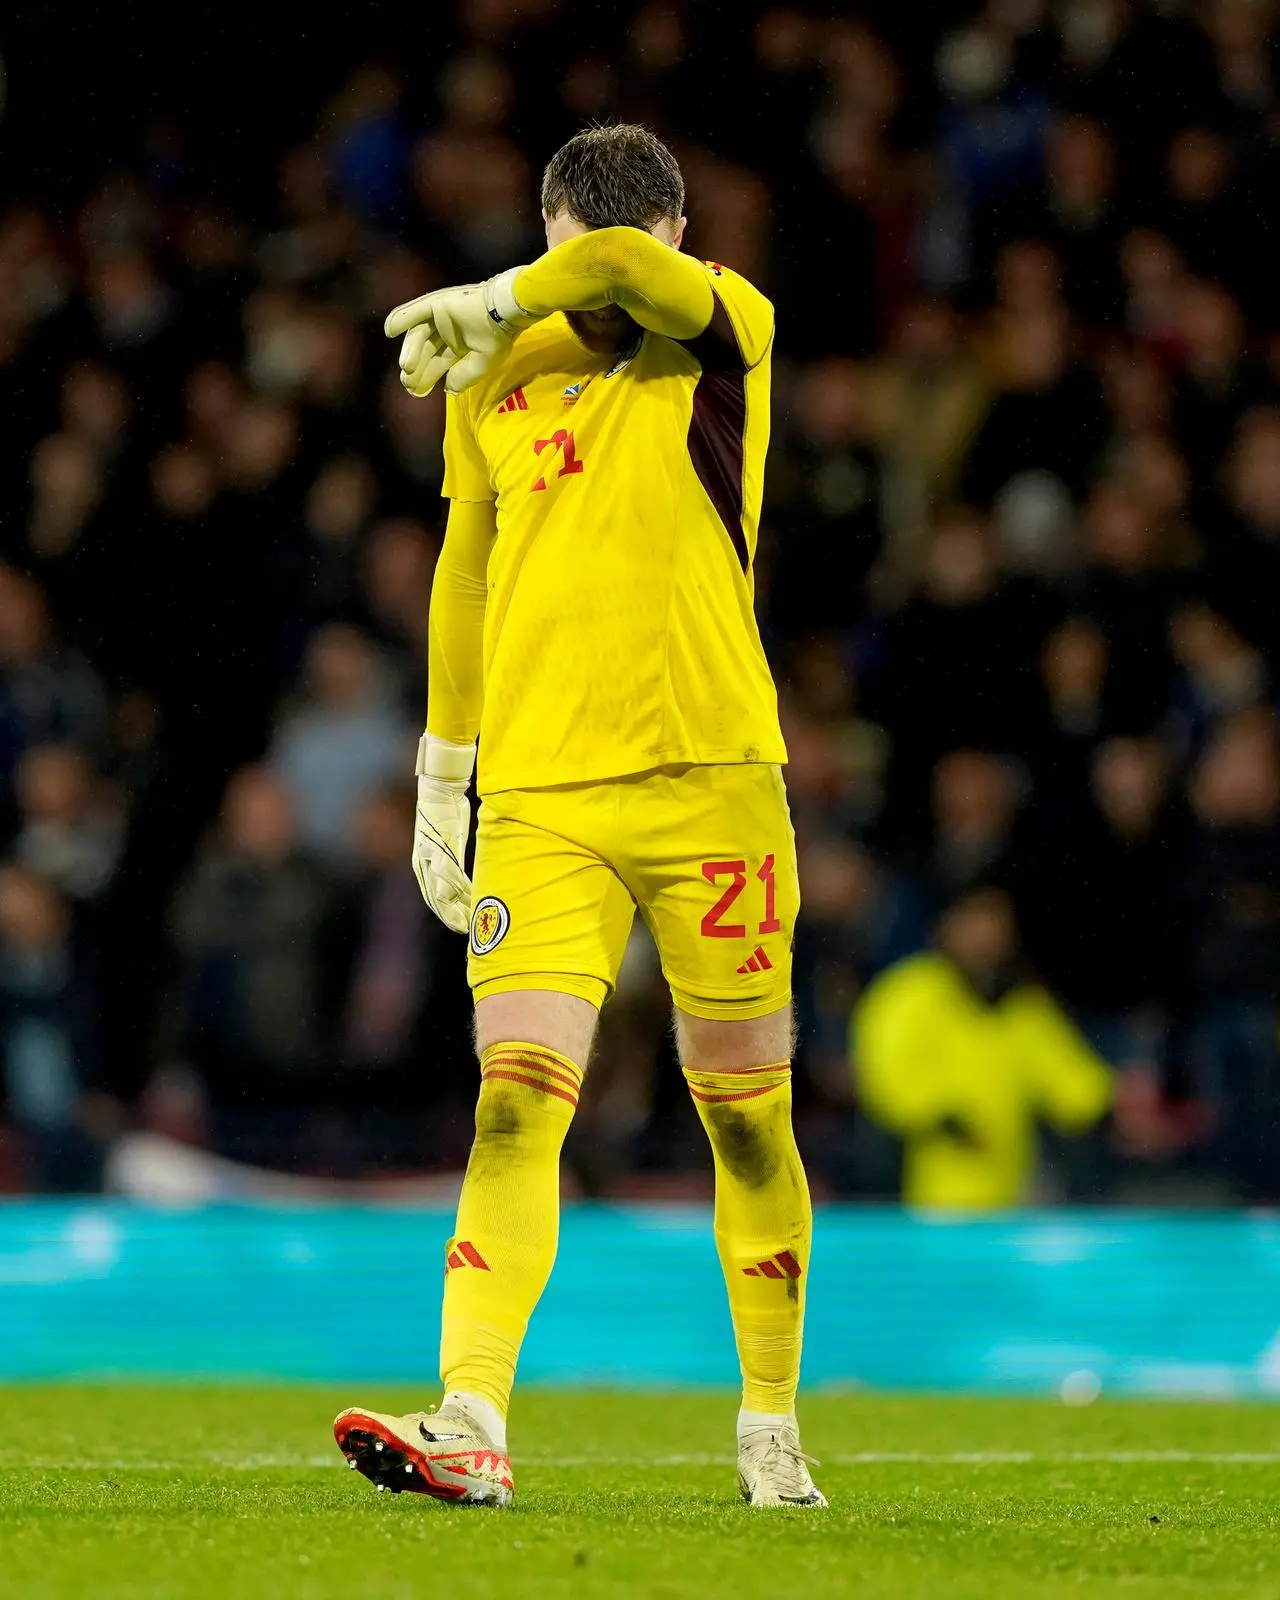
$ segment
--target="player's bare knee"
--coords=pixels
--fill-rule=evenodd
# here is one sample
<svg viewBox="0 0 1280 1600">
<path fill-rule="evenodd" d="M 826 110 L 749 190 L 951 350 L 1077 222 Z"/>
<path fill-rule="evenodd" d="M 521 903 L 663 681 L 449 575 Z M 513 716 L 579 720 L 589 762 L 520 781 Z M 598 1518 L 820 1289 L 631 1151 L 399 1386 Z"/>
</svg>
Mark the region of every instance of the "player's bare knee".
<svg viewBox="0 0 1280 1600">
<path fill-rule="evenodd" d="M 479 1054 L 496 1045 L 517 1041 L 542 1046 L 566 1057 L 581 1069 L 585 1071 L 599 1015 L 595 1006 L 577 996 L 550 990 L 529 989 L 511 991 L 484 996 L 476 1002 L 474 1027 L 476 1049 Z"/>
<path fill-rule="evenodd" d="M 793 1052 L 795 1029 L 793 1008 L 789 1004 L 762 1017 L 745 1019 L 717 1019 L 698 1016 L 677 1007 L 675 1017 L 677 1047 L 682 1067 L 719 1072 L 746 1071 L 760 1066 L 789 1061 Z"/>
</svg>

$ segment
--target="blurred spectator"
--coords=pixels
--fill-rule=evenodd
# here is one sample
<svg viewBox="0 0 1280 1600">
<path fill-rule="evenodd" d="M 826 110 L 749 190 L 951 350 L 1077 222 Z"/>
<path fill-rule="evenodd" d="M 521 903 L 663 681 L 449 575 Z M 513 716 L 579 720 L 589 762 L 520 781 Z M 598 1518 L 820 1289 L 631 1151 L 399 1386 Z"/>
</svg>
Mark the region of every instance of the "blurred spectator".
<svg viewBox="0 0 1280 1600">
<path fill-rule="evenodd" d="M 335 903 L 332 885 L 300 850 L 293 806 L 286 785 L 266 768 L 245 768 L 228 785 L 218 828 L 205 844 L 173 904 L 170 923 L 179 965 L 172 1002 L 177 1051 L 198 1071 L 220 1115 L 226 1136 L 254 1144 L 254 1128 L 242 1114 L 255 1107 L 304 1107 L 332 1059 L 336 964 Z"/>
<path fill-rule="evenodd" d="M 1181 292 L 1185 282 L 1183 261 L 1168 238 L 1153 229 L 1138 227 L 1126 233 L 1120 243 L 1118 261 L 1125 287 L 1124 326 L 1151 356 L 1174 365 L 1182 355 L 1182 340 L 1179 316 L 1182 306 Z"/>
<path fill-rule="evenodd" d="M 68 746 L 42 745 L 28 750 L 18 769 L 18 798 L 22 821 L 14 846 L 14 857 L 22 867 L 44 879 L 75 903 L 97 900 L 109 886 L 116 870 L 123 842 L 123 818 L 120 806 L 95 776 L 82 752 Z"/>
<path fill-rule="evenodd" d="M 901 598 L 903 583 L 918 562 L 917 546 L 921 530 L 954 499 L 962 457 L 987 408 L 987 385 L 980 361 L 964 344 L 955 310 L 941 299 L 914 301 L 902 313 L 893 345 L 867 369 L 867 429 L 883 458 L 882 513 L 890 525 L 891 546 L 887 553 L 885 577 L 890 598 Z"/>
<path fill-rule="evenodd" d="M 371 628 L 381 644 L 397 680 L 401 703 L 411 720 L 421 720 L 426 700 L 427 630 L 431 586 L 439 544 L 420 523 L 407 517 L 383 522 L 374 528 L 365 547 L 362 571 L 364 608 Z"/>
<path fill-rule="evenodd" d="M 934 767 L 932 787 L 932 833 L 925 879 L 936 898 L 946 901 L 981 879 L 1012 872 L 1019 791 L 1019 779 L 1008 763 L 994 756 L 975 750 L 957 750 L 942 757 Z"/>
<path fill-rule="evenodd" d="M 61 389 L 59 404 L 63 429 L 70 436 L 84 439 L 110 462 L 118 458 L 126 439 L 133 410 L 132 398 L 120 375 L 108 366 L 90 361 L 80 361 L 70 368 Z"/>
<path fill-rule="evenodd" d="M 871 985 L 854 1014 L 852 1044 L 859 1100 L 866 1112 L 904 1139 L 903 1199 L 909 1204 L 936 1210 L 988 1210 L 1017 1205 L 1031 1199 L 1036 1172 L 1036 1129 L 1042 1122 L 1067 1135 L 1083 1133 L 1106 1114 L 1111 1098 L 1110 1074 L 1048 995 L 1022 977 L 1012 904 L 1001 891 L 978 886 L 954 902 L 937 925 L 937 951 L 916 956 L 890 969 Z"/>
<path fill-rule="evenodd" d="M 1094 490 L 1084 511 L 1083 530 L 1087 562 L 1078 588 L 1081 607 L 1097 621 L 1108 643 L 1107 695 L 1112 719 L 1130 729 L 1150 728 L 1169 699 L 1172 671 L 1168 625 L 1178 596 L 1179 578 L 1163 548 L 1162 529 L 1147 506 L 1131 488 L 1113 479 L 1103 479 Z"/>
<path fill-rule="evenodd" d="M 786 636 L 808 629 L 848 628 L 865 605 L 863 582 L 881 550 L 883 505 L 880 462 L 869 441 L 865 379 L 855 362 L 831 357 L 804 368 L 797 376 L 795 397 L 796 447 L 787 463 L 787 477 L 771 486 L 771 504 L 776 523 L 777 546 L 771 581 L 770 620 Z"/>
<path fill-rule="evenodd" d="M 355 839 L 362 879 L 356 922 L 353 965 L 342 1022 L 342 1063 L 348 1069 L 410 1072 L 415 1069 L 420 1022 L 432 997 L 432 950 L 440 941 L 437 925 L 429 917 L 412 873 L 404 871 L 413 849 L 414 792 L 388 789 L 366 799 L 355 817 Z"/>
<path fill-rule="evenodd" d="M 1017 747 L 1032 720 L 1035 695 L 1032 667 L 1040 609 L 1035 591 L 1001 574 L 996 541 L 985 518 L 960 507 L 942 516 L 931 534 L 917 591 L 886 624 L 876 708 L 898 735 L 894 756 L 896 799 L 919 795 L 939 753 L 958 746 L 1001 750 Z"/>
<path fill-rule="evenodd" d="M 1280 664 L 1280 409 L 1267 407 L 1249 412 L 1241 421 L 1223 467 L 1224 503 L 1209 556 L 1206 586 L 1218 609 L 1264 652 L 1273 670 Z"/>
<path fill-rule="evenodd" d="M 326 461 L 308 489 L 305 504 L 306 553 L 304 557 L 305 569 L 295 580 L 296 589 L 309 590 L 307 610 L 315 621 L 327 621 L 347 604 L 354 587 L 360 542 L 376 506 L 377 487 L 369 461 L 357 456 L 339 456 Z"/>
<path fill-rule="evenodd" d="M 1180 609 L 1170 621 L 1170 639 L 1177 675 L 1170 708 L 1187 750 L 1197 751 L 1220 718 L 1262 703 L 1267 699 L 1268 673 L 1261 654 L 1246 643 L 1224 618 L 1205 605 L 1192 603 Z"/>
<path fill-rule="evenodd" d="M 1017 475 L 1034 470 L 1050 474 L 1078 496 L 1104 443 L 1106 422 L 1096 376 L 1071 358 L 1069 325 L 1061 309 L 1045 306 L 1014 314 L 998 314 L 994 327 L 995 397 L 968 455 L 962 481 L 963 493 L 979 505 L 990 506 L 1001 490 Z"/>
<path fill-rule="evenodd" d="M 57 641 L 45 596 L 35 581 L 11 568 L 0 568 L 0 782 L 11 783 L 15 763 L 29 744 L 67 742 L 94 753 L 103 749 L 106 738 L 106 706 L 102 685 L 87 660 Z"/>
<path fill-rule="evenodd" d="M 1063 266 L 1063 285 L 1066 301 L 1087 323 L 1112 324 L 1118 320 L 1121 306 L 1121 284 L 1115 255 L 1121 214 L 1117 194 L 1118 173 L 1115 151 L 1102 124 L 1090 116 L 1072 115 L 1056 119 L 1047 142 L 1044 184 L 1027 203 L 1013 209 L 1012 219 L 1018 231 L 1051 242 Z"/>
<path fill-rule="evenodd" d="M 1242 1196 L 1258 1201 L 1280 1197 L 1280 1054 L 1277 1043 L 1277 1001 L 1280 996 L 1280 763 L 1271 713 L 1250 709 L 1227 717 L 1209 742 L 1195 770 L 1190 791 L 1196 824 L 1181 885 L 1181 926 L 1186 944 L 1181 1001 L 1191 1020 L 1193 1089 L 1217 1114 L 1213 1151 Z"/>
<path fill-rule="evenodd" d="M 1110 347 L 1102 365 L 1105 399 L 1109 414 L 1108 421 L 1112 431 L 1113 446 L 1151 431 L 1162 431 L 1169 425 L 1172 407 L 1172 391 L 1164 371 L 1152 352 L 1137 344 L 1120 342 Z"/>
<path fill-rule="evenodd" d="M 31 497 L 25 541 L 31 555 L 42 561 L 51 561 L 66 556 L 76 544 L 100 503 L 105 489 L 98 453 L 90 441 L 70 433 L 57 433 L 43 439 L 31 457 Z"/>
<path fill-rule="evenodd" d="M 503 131 L 515 96 L 510 69 L 493 55 L 479 51 L 456 56 L 447 67 L 441 84 L 445 120 L 416 144 L 411 157 L 411 182 L 425 218 L 443 233 L 457 275 L 465 279 L 486 276 L 515 260 L 525 259 L 535 218 L 533 176 L 523 152 Z"/>
<path fill-rule="evenodd" d="M 337 186 L 344 202 L 376 224 L 394 224 L 400 222 L 409 134 L 401 112 L 405 86 L 397 75 L 384 66 L 370 64 L 359 69 L 330 110 L 330 117 L 337 125 L 333 138 L 332 163 Z"/>
<path fill-rule="evenodd" d="M 771 194 L 756 172 L 716 159 L 705 152 L 691 152 L 682 167 L 687 187 L 699 196 L 695 214 L 693 244 L 702 239 L 715 241 L 717 250 L 740 264 L 738 270 L 755 281 L 761 281 L 772 269 L 768 250 Z"/>
<path fill-rule="evenodd" d="M 1247 359 L 1244 322 L 1237 304 L 1223 288 L 1213 283 L 1191 279 L 1182 284 L 1177 300 L 1176 327 L 1182 350 L 1182 367 L 1174 388 L 1173 425 L 1182 450 L 1194 468 L 1203 474 L 1215 470 L 1241 414 L 1251 405 L 1267 398 L 1264 375 Z"/>
<path fill-rule="evenodd" d="M 866 833 L 882 819 L 889 745 L 884 730 L 861 713 L 858 684 L 850 660 L 834 636 L 822 634 L 796 651 L 786 672 L 787 690 L 781 706 L 781 718 L 789 750 L 788 789 L 797 834 L 801 839 L 836 826 Z"/>
<path fill-rule="evenodd" d="M 1108 683 L 1110 654 L 1105 634 L 1093 619 L 1073 614 L 1064 620 L 1045 638 L 1040 657 L 1042 712 L 1032 750 L 1036 816 L 1041 829 L 1054 841 L 1075 826 L 1087 803 L 1090 764 L 1096 742 L 1111 729 Z"/>
<path fill-rule="evenodd" d="M 1003 205 L 1034 179 L 1042 160 L 1048 108 L 1038 91 L 1018 77 L 1014 55 L 992 8 L 941 40 L 936 63 L 937 80 L 948 105 L 940 126 L 939 152 L 967 211 L 971 236 L 980 244 Z"/>
<path fill-rule="evenodd" d="M 805 917 L 797 933 L 797 1010 L 804 1038 L 805 1062 L 809 1077 L 831 1099 L 842 1101 L 846 1093 L 848 1016 L 865 985 L 887 967 L 917 951 L 926 942 L 929 906 L 917 885 L 866 849 L 835 836 L 817 837 L 803 848 L 799 860 Z"/>
<path fill-rule="evenodd" d="M 1126 737 L 1111 738 L 1098 746 L 1090 763 L 1088 795 L 1075 813 L 1073 826 L 1058 833 L 1054 849 L 1038 859 L 1025 919 L 1029 941 L 1056 994 L 1073 1006 L 1096 1044 L 1113 1064 L 1149 1059 L 1166 1027 L 1173 990 L 1175 955 L 1169 935 L 1175 912 L 1172 878 L 1180 842 L 1178 819 L 1170 813 L 1168 753 L 1157 739 Z"/>
<path fill-rule="evenodd" d="M 1221 130 L 1202 125 L 1180 128 L 1169 141 L 1165 158 L 1165 192 L 1158 206 L 1162 231 L 1171 239 L 1192 271 L 1209 279 L 1230 284 L 1241 280 L 1243 260 L 1248 250 L 1247 223 L 1240 187 L 1232 182 L 1236 154 Z"/>
<path fill-rule="evenodd" d="M 310 641 L 304 665 L 305 698 L 282 720 L 268 759 L 290 788 L 302 846 L 330 863 L 340 864 L 352 857 L 352 824 L 360 803 L 389 779 L 409 769 L 410 726 L 395 713 L 378 659 L 367 637 L 347 624 L 329 623 Z"/>
<path fill-rule="evenodd" d="M 0 869 L 0 1059 L 3 1063 L 3 1102 L 18 1131 L 30 1185 L 36 1189 L 79 1190 L 96 1187 L 100 1178 L 101 1142 L 115 1116 L 112 1103 L 100 1093 L 94 994 L 72 944 L 66 907 L 54 889 L 32 873 L 8 865 Z"/>
<path fill-rule="evenodd" d="M 386 503 L 409 514 L 423 514 L 439 494 L 443 479 L 442 443 L 444 428 L 444 399 L 438 388 L 424 401 L 415 400 L 398 381 L 398 368 L 387 372 L 381 384 L 378 478 Z"/>
</svg>

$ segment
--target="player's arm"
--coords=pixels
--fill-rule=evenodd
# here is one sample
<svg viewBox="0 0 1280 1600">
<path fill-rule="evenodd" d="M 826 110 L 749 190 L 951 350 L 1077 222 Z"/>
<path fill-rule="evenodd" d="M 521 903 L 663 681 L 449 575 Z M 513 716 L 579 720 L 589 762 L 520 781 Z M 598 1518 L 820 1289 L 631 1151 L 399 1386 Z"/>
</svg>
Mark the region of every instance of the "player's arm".
<svg viewBox="0 0 1280 1600">
<path fill-rule="evenodd" d="M 636 227 L 614 227 L 589 231 L 565 241 L 515 273 L 510 289 L 516 302 L 529 316 L 544 317 L 558 311 L 591 311 L 617 305 L 648 331 L 682 341 L 696 338 L 709 328 L 718 305 L 704 266 Z"/>
<path fill-rule="evenodd" d="M 496 506 L 492 500 L 473 502 L 453 499 L 450 504 L 445 538 L 434 573 L 429 618 L 428 738 L 473 748 L 478 735 L 483 701 L 483 635 L 487 594 L 487 565 L 496 534 Z"/>
<path fill-rule="evenodd" d="M 429 616 L 429 664 L 427 728 L 420 742 L 416 769 L 418 797 L 412 865 L 428 905 L 453 930 L 465 933 L 470 919 L 471 886 L 465 872 L 465 851 L 471 818 L 468 790 L 474 765 L 483 701 L 483 639 L 487 592 L 487 568 L 496 533 L 496 507 L 487 462 L 479 444 L 465 400 L 449 399 L 446 406 L 443 492 L 450 502 L 445 538 L 434 574 Z"/>
<path fill-rule="evenodd" d="M 415 395 L 425 395 L 444 377 L 449 392 L 459 394 L 489 371 L 517 332 L 558 311 L 592 311 L 617 306 L 647 330 L 695 345 L 698 355 L 719 366 L 727 354 L 732 365 L 748 367 L 763 357 L 772 333 L 772 315 L 764 298 L 737 279 L 739 287 L 759 302 L 750 319 L 757 333 L 744 344 L 704 266 L 639 229 L 620 227 L 588 231 L 556 246 L 531 265 L 513 268 L 482 283 L 437 291 L 396 308 L 385 321 L 387 337 L 403 337 L 400 359 L 401 383 Z"/>
<path fill-rule="evenodd" d="M 483 637 L 487 591 L 487 565 L 496 531 L 495 502 L 455 500 L 450 505 L 446 535 L 434 575 L 429 616 L 429 667 L 427 727 L 420 741 L 416 766 L 417 798 L 413 860 L 414 871 L 427 904 L 454 932 L 466 933 L 471 913 L 471 885 L 465 870 L 465 852 L 471 817 L 468 791 L 475 760 L 483 699 Z"/>
</svg>

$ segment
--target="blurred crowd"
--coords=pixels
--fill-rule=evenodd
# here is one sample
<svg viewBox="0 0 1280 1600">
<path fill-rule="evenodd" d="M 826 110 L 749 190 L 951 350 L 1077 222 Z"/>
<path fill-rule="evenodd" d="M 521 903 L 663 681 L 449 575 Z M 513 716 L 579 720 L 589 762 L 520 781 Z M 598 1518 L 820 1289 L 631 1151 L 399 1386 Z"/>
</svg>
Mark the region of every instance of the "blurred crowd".
<svg viewBox="0 0 1280 1600">
<path fill-rule="evenodd" d="M 861 995 L 904 961 L 942 962 L 967 998 L 994 1018 L 1052 994 L 1081 1072 L 1107 1071 L 1085 1114 L 1058 1117 L 1023 1077 L 1025 1122 L 1042 1149 L 1008 1197 L 1280 1199 L 1280 778 L 1274 713 L 1280 653 L 1280 263 L 1280 20 L 1272 0 L 998 0 L 909 8 L 628 0 L 610 13 L 578 0 L 460 0 L 433 8 L 425 71 L 335 39 L 293 131 L 264 133 L 252 185 L 219 164 L 216 130 L 172 107 L 138 117 L 72 180 L 10 171 L 0 212 L 0 1004 L 0 1188 L 92 1186 L 119 1130 L 147 1126 L 248 1161 L 343 1176 L 457 1164 L 466 1150 L 474 1082 L 461 944 L 427 916 L 410 871 L 413 747 L 424 716 L 426 606 L 441 534 L 441 400 L 407 397 L 379 329 L 386 308 L 436 285 L 481 277 L 540 251 L 539 168 L 561 140 L 592 119 L 644 119 L 671 141 L 687 175 L 690 248 L 760 282 L 778 307 L 774 433 L 758 572 L 760 622 L 780 683 L 805 904 L 797 939 L 798 1123 L 819 1190 L 892 1196 L 913 1141 L 859 1047 Z M 636 935 L 569 1153 L 588 1192 L 663 1192 L 705 1162 L 674 1071 L 655 956 Z M 973 1126 L 945 1105 L 919 1138 L 980 1150 Z M 956 1070 L 990 1089 L 982 1048 Z"/>
</svg>

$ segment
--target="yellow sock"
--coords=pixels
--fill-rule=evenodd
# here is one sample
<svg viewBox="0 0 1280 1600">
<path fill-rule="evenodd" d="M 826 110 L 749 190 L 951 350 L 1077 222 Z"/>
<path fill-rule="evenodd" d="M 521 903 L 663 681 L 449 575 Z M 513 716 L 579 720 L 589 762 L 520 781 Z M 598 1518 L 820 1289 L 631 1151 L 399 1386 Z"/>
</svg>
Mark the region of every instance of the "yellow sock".
<svg viewBox="0 0 1280 1600">
<path fill-rule="evenodd" d="M 559 1154 L 577 1103 L 583 1073 L 566 1057 L 539 1045 L 516 1042 L 492 1046 L 483 1052 L 475 1137 L 460 1197 L 455 1234 L 447 1246 L 440 1372 L 446 1389 L 483 1396 L 505 1417 L 520 1347 L 532 1312 L 548 1280 L 556 1255 L 559 1215 Z"/>
<path fill-rule="evenodd" d="M 743 1406 L 746 1411 L 786 1415 L 793 1411 L 800 1366 L 805 1295 L 812 1231 L 812 1214 L 806 1178 L 792 1131 L 790 1065 L 781 1063 L 738 1072 L 711 1072 L 687 1068 L 684 1073 L 713 1149 L 715 1168 L 715 1235 L 726 1283 L 743 1379 Z"/>
</svg>

